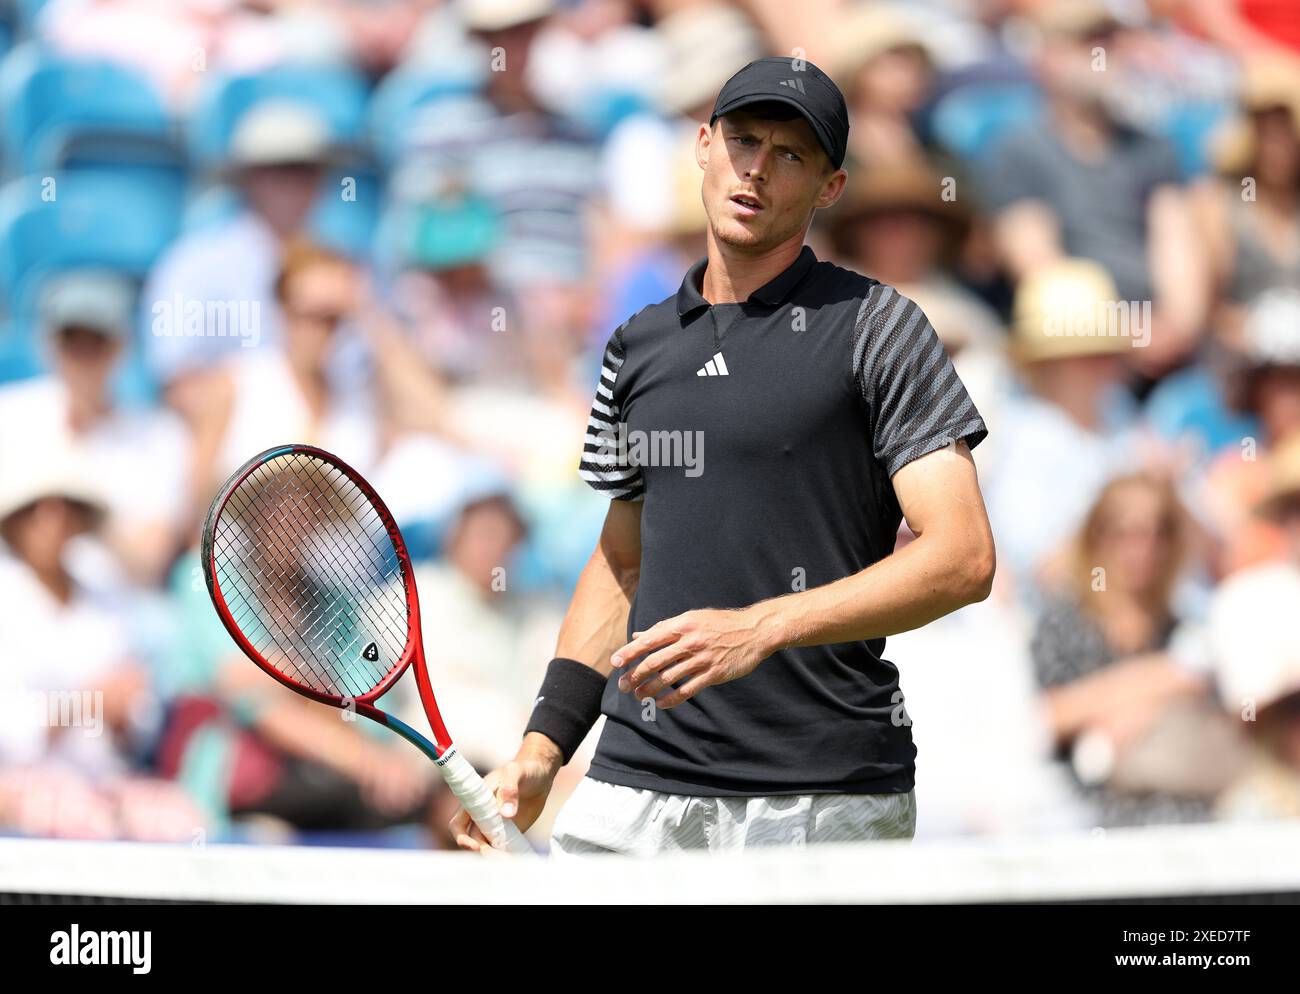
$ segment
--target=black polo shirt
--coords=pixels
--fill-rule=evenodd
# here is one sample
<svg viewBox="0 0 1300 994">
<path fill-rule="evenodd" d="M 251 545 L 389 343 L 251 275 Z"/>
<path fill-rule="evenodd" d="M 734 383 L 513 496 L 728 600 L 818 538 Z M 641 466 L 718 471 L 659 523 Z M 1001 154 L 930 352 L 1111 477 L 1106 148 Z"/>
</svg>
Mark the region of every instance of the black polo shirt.
<svg viewBox="0 0 1300 994">
<path fill-rule="evenodd" d="M 889 479 L 901 466 L 961 438 L 973 447 L 986 436 L 986 428 L 930 324 L 917 306 L 888 286 L 816 258 L 807 246 L 790 267 L 742 303 L 709 306 L 700 293 L 705 260 L 691 267 L 675 297 L 644 309 L 619 328 L 608 342 L 579 472 L 589 484 L 614 499 L 642 500 L 640 580 L 627 624 L 629 634 L 694 608 L 737 608 L 853 575 L 892 552 L 902 514 Z M 905 792 L 913 788 L 915 751 L 894 665 L 883 658 L 885 639 L 780 650 L 747 677 L 707 689 L 673 710 L 658 710 L 618 690 L 614 673 L 603 696 L 604 729 L 588 775 L 605 782 L 695 796 Z"/>
</svg>

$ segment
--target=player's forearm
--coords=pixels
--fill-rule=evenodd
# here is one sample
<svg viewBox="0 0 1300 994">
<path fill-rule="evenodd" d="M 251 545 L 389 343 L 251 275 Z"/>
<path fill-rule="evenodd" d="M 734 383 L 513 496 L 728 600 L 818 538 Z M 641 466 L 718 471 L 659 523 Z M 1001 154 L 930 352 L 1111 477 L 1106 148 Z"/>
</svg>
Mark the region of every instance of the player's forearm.
<svg viewBox="0 0 1300 994">
<path fill-rule="evenodd" d="M 636 573 L 629 569 L 619 569 L 597 549 L 581 574 L 557 639 L 556 656 L 538 698 L 538 706 L 548 694 L 552 697 L 546 708 L 562 707 L 565 719 L 556 725 L 554 715 L 540 720 L 537 704 L 516 758 L 521 763 L 538 762 L 552 778 L 566 763 L 566 751 L 573 752 L 598 716 L 600 686 L 593 680 L 583 680 L 575 687 L 571 673 L 562 683 L 552 684 L 558 666 L 572 667 L 575 662 L 588 666 L 603 677 L 611 673 L 610 657 L 625 641 L 630 603 L 636 587 Z M 576 700 L 587 700 L 586 705 L 574 707 Z M 546 732 L 535 730 L 539 724 Z"/>
<path fill-rule="evenodd" d="M 776 651 L 783 648 L 865 640 L 884 637 L 921 627 L 961 607 L 988 597 L 994 570 L 994 553 L 991 537 L 984 532 L 957 542 L 948 536 L 921 536 L 895 553 L 859 573 L 810 590 L 765 601 L 751 607 L 756 627 Z"/>
<path fill-rule="evenodd" d="M 636 501 L 611 500 L 599 542 L 582 572 L 559 632 L 556 657 L 549 665 L 517 758 L 522 762 L 537 760 L 551 776 L 572 756 L 599 717 L 612 653 L 625 642 L 630 606 L 638 585 L 641 556 L 640 530 L 641 504 Z"/>
<path fill-rule="evenodd" d="M 556 656 L 576 660 L 590 666 L 607 676 L 612 668 L 609 663 L 610 655 L 625 643 L 628 615 L 639 577 L 637 566 L 612 561 L 599 547 L 589 560 L 581 574 L 558 635 Z"/>
</svg>

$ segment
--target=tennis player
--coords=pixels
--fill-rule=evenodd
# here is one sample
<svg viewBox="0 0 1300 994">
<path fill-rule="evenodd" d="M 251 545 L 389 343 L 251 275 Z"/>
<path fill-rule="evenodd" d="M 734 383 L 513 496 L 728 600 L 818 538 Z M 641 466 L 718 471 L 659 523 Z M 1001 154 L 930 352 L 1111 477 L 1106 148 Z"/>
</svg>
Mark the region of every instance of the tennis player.
<svg viewBox="0 0 1300 994">
<path fill-rule="evenodd" d="M 895 666 L 882 657 L 886 636 L 921 626 L 989 594 L 995 549 L 970 452 L 987 430 L 924 313 L 894 289 L 816 258 L 804 241 L 815 211 L 835 204 L 846 185 L 847 107 L 835 83 L 808 61 L 766 57 L 744 67 L 725 84 L 695 144 L 708 220 L 707 257 L 690 268 L 676 296 L 642 310 L 615 331 L 606 348 L 580 469 L 581 477 L 611 500 L 601 538 L 579 580 L 517 757 L 489 777 L 503 814 L 525 829 L 540 815 L 553 781 L 602 713 L 606 720 L 590 769 L 554 822 L 552 852 L 633 854 L 912 837 L 915 828 L 914 747 Z M 488 848 L 463 811 L 450 824 L 461 847 Z M 902 518 L 916 538 L 894 551 Z"/>
</svg>

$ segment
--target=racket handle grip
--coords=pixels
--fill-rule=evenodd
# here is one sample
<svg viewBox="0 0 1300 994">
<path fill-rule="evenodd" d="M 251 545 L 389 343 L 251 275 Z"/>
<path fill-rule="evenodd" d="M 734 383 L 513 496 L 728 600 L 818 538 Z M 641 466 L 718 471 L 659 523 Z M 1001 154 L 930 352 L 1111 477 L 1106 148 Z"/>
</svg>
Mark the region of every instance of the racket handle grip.
<svg viewBox="0 0 1300 994">
<path fill-rule="evenodd" d="M 513 822 L 502 817 L 495 797 L 470 763 L 460 754 L 455 745 L 451 745 L 436 762 L 449 787 L 475 822 L 495 848 L 518 854 L 534 854 L 533 849 Z"/>
</svg>

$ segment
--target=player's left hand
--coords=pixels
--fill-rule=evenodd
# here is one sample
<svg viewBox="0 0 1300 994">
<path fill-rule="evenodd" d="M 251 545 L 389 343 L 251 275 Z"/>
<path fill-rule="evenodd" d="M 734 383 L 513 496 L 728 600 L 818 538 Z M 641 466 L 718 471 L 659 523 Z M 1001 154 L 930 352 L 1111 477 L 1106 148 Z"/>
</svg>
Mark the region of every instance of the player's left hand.
<svg viewBox="0 0 1300 994">
<path fill-rule="evenodd" d="M 731 610 L 704 609 L 690 611 L 658 623 L 645 632 L 634 633 L 634 639 L 611 656 L 612 666 L 625 670 L 619 679 L 619 690 L 633 693 L 640 701 L 654 697 L 659 708 L 671 708 L 690 699 L 706 687 L 728 682 L 749 675 L 774 649 L 761 632 L 751 609 Z"/>
</svg>

